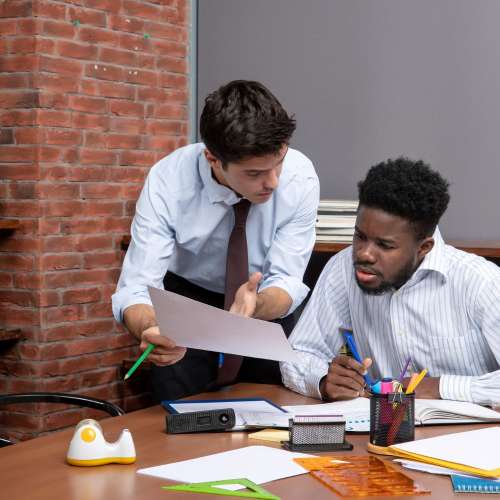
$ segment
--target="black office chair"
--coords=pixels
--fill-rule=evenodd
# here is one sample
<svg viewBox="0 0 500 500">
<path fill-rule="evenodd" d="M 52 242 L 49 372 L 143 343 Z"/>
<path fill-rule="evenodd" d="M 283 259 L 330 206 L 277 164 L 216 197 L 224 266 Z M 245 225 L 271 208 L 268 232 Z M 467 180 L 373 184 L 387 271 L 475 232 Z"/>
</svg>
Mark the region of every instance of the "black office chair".
<svg viewBox="0 0 500 500">
<path fill-rule="evenodd" d="M 104 400 L 79 395 L 63 393 L 55 393 L 36 392 L 32 393 L 24 393 L 0 395 L 0 406 L 9 404 L 32 403 L 54 403 L 69 404 L 96 409 L 107 413 L 111 416 L 119 416 L 125 413 L 119 406 Z M 0 448 L 14 444 L 13 442 L 7 439 L 0 438 Z"/>
</svg>

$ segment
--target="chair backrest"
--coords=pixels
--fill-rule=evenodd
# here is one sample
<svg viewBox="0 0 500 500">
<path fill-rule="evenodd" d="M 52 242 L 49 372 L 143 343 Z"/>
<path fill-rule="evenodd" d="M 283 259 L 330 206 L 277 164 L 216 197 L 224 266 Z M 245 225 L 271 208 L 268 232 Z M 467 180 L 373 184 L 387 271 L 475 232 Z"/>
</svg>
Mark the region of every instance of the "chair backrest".
<svg viewBox="0 0 500 500">
<path fill-rule="evenodd" d="M 69 404 L 96 409 L 107 413 L 111 416 L 119 416 L 125 413 L 119 406 L 101 399 L 80 395 L 61 393 L 33 392 L 35 393 L 24 393 L 0 395 L 0 405 L 27 403 L 54 403 Z M 8 446 L 15 443 L 0 437 L 0 447 Z"/>
</svg>

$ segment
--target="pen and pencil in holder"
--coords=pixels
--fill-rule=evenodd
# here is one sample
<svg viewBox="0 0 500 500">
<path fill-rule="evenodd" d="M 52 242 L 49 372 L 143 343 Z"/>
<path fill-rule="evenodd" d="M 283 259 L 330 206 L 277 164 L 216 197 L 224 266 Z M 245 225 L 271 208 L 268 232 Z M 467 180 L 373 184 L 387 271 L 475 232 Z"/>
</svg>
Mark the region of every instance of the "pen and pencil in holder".
<svg viewBox="0 0 500 500">
<path fill-rule="evenodd" d="M 415 393 L 394 392 L 383 394 L 372 393 L 370 395 L 370 443 L 377 446 L 386 447 L 395 444 L 414 440 L 415 428 Z"/>
</svg>

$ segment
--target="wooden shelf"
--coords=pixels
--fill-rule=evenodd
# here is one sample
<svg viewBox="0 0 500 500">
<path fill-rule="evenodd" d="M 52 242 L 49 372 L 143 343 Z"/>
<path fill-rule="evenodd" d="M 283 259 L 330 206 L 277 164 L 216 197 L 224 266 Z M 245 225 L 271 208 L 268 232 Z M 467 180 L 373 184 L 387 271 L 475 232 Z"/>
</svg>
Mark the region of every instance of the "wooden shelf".
<svg viewBox="0 0 500 500">
<path fill-rule="evenodd" d="M 500 258 L 500 240 L 483 241 L 479 240 L 451 240 L 447 243 L 461 250 L 479 255 L 485 257 L 496 258 Z M 317 242 L 314 247 L 314 252 L 325 253 L 336 253 L 351 245 L 348 243 L 322 242 Z"/>
<path fill-rule="evenodd" d="M 0 230 L 14 230 L 20 227 L 21 224 L 20 224 L 19 220 L 15 219 L 0 219 Z"/>
<path fill-rule="evenodd" d="M 0 331 L 0 342 L 9 341 L 15 341 L 20 340 L 22 336 L 21 331 L 22 330 L 8 330 L 6 331 Z"/>
</svg>

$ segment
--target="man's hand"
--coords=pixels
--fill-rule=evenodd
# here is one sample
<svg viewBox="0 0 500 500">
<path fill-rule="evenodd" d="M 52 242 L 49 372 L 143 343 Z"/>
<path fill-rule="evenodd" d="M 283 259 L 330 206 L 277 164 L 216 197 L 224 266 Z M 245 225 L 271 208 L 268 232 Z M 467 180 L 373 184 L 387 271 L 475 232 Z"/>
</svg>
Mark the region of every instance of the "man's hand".
<svg viewBox="0 0 500 500">
<path fill-rule="evenodd" d="M 248 281 L 241 285 L 236 292 L 234 301 L 228 312 L 247 317 L 253 317 L 255 313 L 257 305 L 257 287 L 262 278 L 262 273 L 256 272 L 249 277 Z"/>
<path fill-rule="evenodd" d="M 364 394 L 365 381 L 363 376 L 372 363 L 372 359 L 366 358 L 361 365 L 351 357 L 344 355 L 340 355 L 332 360 L 329 367 L 328 374 L 324 377 L 320 383 L 320 391 L 323 399 L 332 401 L 352 399 L 360 396 Z"/>
<path fill-rule="evenodd" d="M 143 352 L 147 347 L 149 343 L 155 344 L 155 348 L 147 358 L 156 365 L 161 366 L 166 366 L 171 365 L 181 360 L 184 356 L 186 352 L 186 348 L 177 346 L 174 341 L 164 336 L 161 336 L 158 326 L 153 326 L 142 332 L 140 348 Z"/>
<path fill-rule="evenodd" d="M 422 399 L 441 399 L 439 391 L 439 377 L 424 377 L 415 390 L 415 397 Z M 408 385 L 410 378 L 404 378 L 403 381 L 403 386 L 406 388 Z"/>
</svg>

